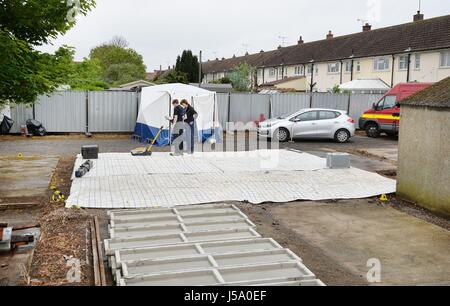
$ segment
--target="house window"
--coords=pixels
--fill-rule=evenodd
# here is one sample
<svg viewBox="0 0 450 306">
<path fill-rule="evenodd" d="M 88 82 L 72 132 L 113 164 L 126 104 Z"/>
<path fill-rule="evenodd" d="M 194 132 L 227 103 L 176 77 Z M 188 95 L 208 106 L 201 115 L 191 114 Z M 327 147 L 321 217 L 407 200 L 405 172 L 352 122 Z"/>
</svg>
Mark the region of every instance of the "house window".
<svg viewBox="0 0 450 306">
<path fill-rule="evenodd" d="M 440 68 L 441 67 L 446 67 L 444 68 L 450 67 L 450 51 L 444 51 L 446 52 L 441 52 Z"/>
<path fill-rule="evenodd" d="M 390 64 L 390 59 L 387 57 L 383 57 L 379 58 L 375 58 L 374 61 L 374 70 L 377 71 L 384 71 L 389 70 Z"/>
<path fill-rule="evenodd" d="M 415 57 L 415 68 L 416 70 L 420 70 L 421 66 L 421 56 L 420 54 L 416 54 Z"/>
<path fill-rule="evenodd" d="M 399 58 L 399 70 L 407 70 L 408 68 L 408 55 L 401 55 Z"/>
<path fill-rule="evenodd" d="M 357 72 L 361 72 L 361 63 L 362 62 L 358 61 L 357 60 L 356 67 Z"/>
<path fill-rule="evenodd" d="M 297 75 L 302 75 L 304 74 L 303 67 L 304 66 L 295 66 L 294 70 L 294 74 Z"/>
<path fill-rule="evenodd" d="M 282 77 L 284 69 L 283 67 L 279 67 L 278 70 L 278 77 Z"/>
<path fill-rule="evenodd" d="M 340 65 L 337 61 L 336 63 L 332 63 L 328 64 L 328 73 L 339 73 L 340 71 Z"/>
<path fill-rule="evenodd" d="M 309 75 L 312 74 L 312 68 L 313 70 L 312 65 L 308 65 L 308 66 L 307 70 Z"/>
<path fill-rule="evenodd" d="M 345 63 L 345 72 L 346 72 L 350 73 L 352 70 L 352 61 L 348 61 L 346 62 Z"/>
<path fill-rule="evenodd" d="M 269 71 L 269 76 L 271 76 L 271 77 L 275 76 L 276 72 L 275 68 L 270 68 Z"/>
</svg>

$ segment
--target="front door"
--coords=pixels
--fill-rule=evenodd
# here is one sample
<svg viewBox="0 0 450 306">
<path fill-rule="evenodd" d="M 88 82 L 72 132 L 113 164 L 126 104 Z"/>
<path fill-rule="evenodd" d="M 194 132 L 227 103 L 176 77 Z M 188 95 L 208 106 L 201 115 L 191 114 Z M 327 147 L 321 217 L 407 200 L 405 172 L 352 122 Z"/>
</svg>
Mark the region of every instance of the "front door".
<svg viewBox="0 0 450 306">
<path fill-rule="evenodd" d="M 294 121 L 293 128 L 293 133 L 294 137 L 302 138 L 315 137 L 317 132 L 317 125 L 318 111 L 309 111 L 299 115 L 292 120 Z"/>
</svg>

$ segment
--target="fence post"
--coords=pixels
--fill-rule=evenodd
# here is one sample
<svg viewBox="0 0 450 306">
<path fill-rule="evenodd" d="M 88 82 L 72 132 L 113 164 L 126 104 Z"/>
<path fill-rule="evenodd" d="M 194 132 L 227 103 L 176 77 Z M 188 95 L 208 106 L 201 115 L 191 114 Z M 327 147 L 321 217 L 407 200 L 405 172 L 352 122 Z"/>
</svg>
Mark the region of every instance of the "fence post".
<svg viewBox="0 0 450 306">
<path fill-rule="evenodd" d="M 89 91 L 86 91 L 86 131 L 86 135 L 89 134 Z"/>
<path fill-rule="evenodd" d="M 310 95 L 310 108 L 313 108 L 313 93 L 311 90 Z"/>
<path fill-rule="evenodd" d="M 231 118 L 230 119 L 231 115 L 231 93 L 229 93 L 228 96 L 228 101 L 227 118 L 227 123 L 226 121 L 227 128 L 228 130 L 228 126 L 231 121 L 230 122 Z"/>
<path fill-rule="evenodd" d="M 352 95 L 350 91 L 348 94 L 348 101 L 347 114 L 350 115 L 351 105 L 351 95 Z"/>
<path fill-rule="evenodd" d="M 272 119 L 272 95 L 269 94 L 269 118 L 267 119 Z"/>
</svg>

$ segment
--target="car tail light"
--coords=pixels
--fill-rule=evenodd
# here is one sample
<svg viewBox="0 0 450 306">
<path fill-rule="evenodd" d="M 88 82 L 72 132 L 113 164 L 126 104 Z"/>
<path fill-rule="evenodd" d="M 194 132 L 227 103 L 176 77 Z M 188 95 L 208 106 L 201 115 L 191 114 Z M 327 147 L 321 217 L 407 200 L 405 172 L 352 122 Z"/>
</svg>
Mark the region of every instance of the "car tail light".
<svg viewBox="0 0 450 306">
<path fill-rule="evenodd" d="M 351 123 L 355 123 L 355 120 L 352 118 L 350 117 L 346 120 Z"/>
</svg>

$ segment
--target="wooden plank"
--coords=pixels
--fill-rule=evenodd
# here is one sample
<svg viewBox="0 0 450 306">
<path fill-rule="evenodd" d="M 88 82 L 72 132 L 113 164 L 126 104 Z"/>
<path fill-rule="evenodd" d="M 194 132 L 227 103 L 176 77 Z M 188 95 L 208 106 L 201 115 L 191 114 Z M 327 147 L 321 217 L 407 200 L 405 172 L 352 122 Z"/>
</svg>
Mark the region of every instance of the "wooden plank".
<svg viewBox="0 0 450 306">
<path fill-rule="evenodd" d="M 95 231 L 94 222 L 90 221 L 91 233 L 91 240 L 92 248 L 93 260 L 94 274 L 95 286 L 101 286 L 101 279 L 100 275 L 99 266 L 98 249 L 97 244 Z"/>
<path fill-rule="evenodd" d="M 100 276 L 101 286 L 107 286 L 106 276 L 104 263 L 103 259 L 104 257 L 104 253 L 102 247 L 100 234 L 100 230 L 98 218 L 96 215 L 94 218 L 94 225 L 96 234 L 96 238 L 98 255 L 98 259 Z"/>
</svg>

